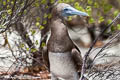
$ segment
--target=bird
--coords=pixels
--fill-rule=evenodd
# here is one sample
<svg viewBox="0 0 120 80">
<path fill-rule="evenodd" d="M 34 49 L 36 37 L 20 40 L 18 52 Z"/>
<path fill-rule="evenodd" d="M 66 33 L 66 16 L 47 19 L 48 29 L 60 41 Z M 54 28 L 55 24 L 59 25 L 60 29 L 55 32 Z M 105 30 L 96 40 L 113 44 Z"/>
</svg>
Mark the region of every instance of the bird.
<svg viewBox="0 0 120 80">
<path fill-rule="evenodd" d="M 72 16 L 72 19 L 67 21 L 68 29 L 68 33 L 70 34 L 70 38 L 79 46 L 77 47 L 81 47 L 79 48 L 83 47 L 88 48 L 90 45 L 92 41 L 91 42 L 91 38 L 90 34 L 92 34 L 88 31 L 89 27 L 88 23 L 89 17 L 83 17 L 78 15 L 76 16 Z"/>
<path fill-rule="evenodd" d="M 67 26 L 66 22 L 65 21 L 68 16 L 78 15 L 81 16 L 90 16 L 85 12 L 83 12 L 78 10 L 74 8 L 70 5 L 65 3 L 57 3 L 59 4 L 55 5 L 51 12 L 52 15 L 51 20 L 49 25 L 51 32 L 50 38 L 49 38 L 47 43 L 46 46 L 43 47 L 43 59 L 45 63 L 46 67 L 47 67 L 51 74 L 51 80 L 59 80 L 60 78 L 66 80 L 79 80 L 79 72 L 81 71 L 82 63 L 83 60 L 82 59 L 81 53 L 79 49 L 76 44 L 72 41 L 68 33 Z"/>
</svg>

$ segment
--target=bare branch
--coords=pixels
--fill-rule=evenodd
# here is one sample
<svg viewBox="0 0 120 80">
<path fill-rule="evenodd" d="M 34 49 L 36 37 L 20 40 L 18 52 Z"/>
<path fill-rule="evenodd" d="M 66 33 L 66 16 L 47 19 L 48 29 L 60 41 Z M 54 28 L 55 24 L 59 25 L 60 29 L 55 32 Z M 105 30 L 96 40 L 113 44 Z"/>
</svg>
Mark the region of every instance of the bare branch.
<svg viewBox="0 0 120 80">
<path fill-rule="evenodd" d="M 7 23 L 5 22 L 4 25 L 6 25 L 8 27 L 4 28 L 2 31 L 0 31 L 0 34 L 8 30 L 11 27 L 12 24 L 16 23 L 17 21 L 19 21 L 23 15 L 25 9 L 27 9 L 28 7 L 31 6 L 31 4 L 35 2 L 35 0 L 32 1 L 29 3 L 29 0 L 26 0 L 24 6 L 21 8 L 20 11 L 18 11 L 18 13 L 16 15 L 13 16 L 14 10 L 16 5 L 16 2 L 17 0 L 14 1 L 14 4 L 12 8 L 12 13 L 9 20 L 7 21 Z M 19 13 L 22 13 L 19 15 Z M 28 3 L 29 3 L 29 4 Z M 17 10 L 16 10 L 17 11 Z"/>
<path fill-rule="evenodd" d="M 120 32 L 118 32 L 108 43 L 103 46 L 101 50 L 97 53 L 93 60 L 94 62 L 96 58 L 106 47 L 110 44 L 110 43 L 120 35 Z"/>
<path fill-rule="evenodd" d="M 118 20 L 120 17 L 120 12 L 115 19 L 106 27 L 103 29 L 103 30 L 97 37 L 93 42 L 90 47 L 88 51 L 85 55 L 83 60 L 83 64 L 82 67 L 80 80 L 84 80 L 85 67 L 86 61 L 87 61 L 87 57 L 88 57 L 90 53 L 93 48 L 93 47 L 101 35 L 103 35 L 103 34 L 107 29 L 111 27 L 111 25 L 115 23 L 117 19 Z"/>
<path fill-rule="evenodd" d="M 4 32 L 10 27 L 12 18 L 13 16 L 14 11 L 16 3 L 17 0 L 15 0 L 12 8 L 12 14 L 11 14 L 9 22 L 6 28 L 0 32 L 0 34 Z"/>
</svg>

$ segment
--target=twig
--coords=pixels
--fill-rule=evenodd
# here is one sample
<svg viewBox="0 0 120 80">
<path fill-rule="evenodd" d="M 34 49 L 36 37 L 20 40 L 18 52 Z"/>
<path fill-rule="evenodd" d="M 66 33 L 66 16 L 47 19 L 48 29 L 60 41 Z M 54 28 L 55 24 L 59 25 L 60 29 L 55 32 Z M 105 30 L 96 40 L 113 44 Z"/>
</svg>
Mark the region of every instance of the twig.
<svg viewBox="0 0 120 80">
<path fill-rule="evenodd" d="M 120 34 L 120 32 L 118 32 L 108 43 L 103 46 L 101 50 L 97 53 L 93 60 L 94 62 L 96 58 L 108 45 L 115 39 L 116 39 L 116 36 L 117 38 Z"/>
<path fill-rule="evenodd" d="M 112 27 L 110 26 L 116 22 L 116 19 L 117 21 L 119 17 L 120 19 L 120 12 L 115 19 L 107 26 L 102 30 L 102 31 L 93 42 L 90 47 L 88 51 L 85 55 L 83 61 L 83 63 L 81 72 L 81 76 L 79 80 L 84 80 L 85 67 L 86 61 L 87 61 L 87 57 L 88 57 L 90 53 L 93 48 L 93 47 L 101 35 L 103 35 L 104 32 L 110 27 Z"/>
<path fill-rule="evenodd" d="M 25 9 L 27 9 L 31 4 L 35 2 L 35 0 L 31 1 L 32 2 L 28 4 L 29 0 L 27 0 L 25 1 L 25 5 L 23 7 L 17 14 L 13 16 L 13 13 L 15 8 L 16 2 L 18 0 L 15 0 L 12 8 L 12 13 L 10 17 L 10 20 L 6 22 L 8 22 L 7 25 L 5 24 L 7 27 L 5 28 L 1 31 L 0 30 L 0 34 L 3 33 L 9 29 L 13 23 L 11 22 L 14 21 L 14 23 L 15 23 L 20 20 L 23 15 Z M 18 14 L 21 13 L 21 15 Z M 14 19 L 14 20 L 13 21 L 13 19 Z"/>
<path fill-rule="evenodd" d="M 12 18 L 13 16 L 14 11 L 16 3 L 17 0 L 15 0 L 12 8 L 12 14 L 10 15 L 10 19 L 8 24 L 6 28 L 0 32 L 1 33 L 6 32 L 4 31 L 8 30 L 9 26 L 10 28 Z"/>
</svg>

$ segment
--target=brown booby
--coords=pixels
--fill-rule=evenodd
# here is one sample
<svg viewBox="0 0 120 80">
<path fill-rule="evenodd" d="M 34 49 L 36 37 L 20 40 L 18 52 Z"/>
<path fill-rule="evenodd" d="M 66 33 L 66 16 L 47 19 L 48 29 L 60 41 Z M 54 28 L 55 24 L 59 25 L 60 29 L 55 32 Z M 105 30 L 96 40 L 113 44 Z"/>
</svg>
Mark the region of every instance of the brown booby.
<svg viewBox="0 0 120 80">
<path fill-rule="evenodd" d="M 46 65 L 50 71 L 51 75 L 51 79 L 54 80 L 58 80 L 60 78 L 67 80 L 79 80 L 79 76 L 78 72 L 81 71 L 82 61 L 82 59 L 80 51 L 70 38 L 67 30 L 67 26 L 65 22 L 65 17 L 76 15 L 83 16 L 88 16 L 88 14 L 87 13 L 76 10 L 76 9 L 69 5 L 64 3 L 60 3 L 56 5 L 52 10 L 52 16 L 51 21 L 49 25 L 51 29 L 51 35 L 48 41 L 47 46 L 44 47 L 43 56 L 44 60 L 46 64 Z"/>
</svg>

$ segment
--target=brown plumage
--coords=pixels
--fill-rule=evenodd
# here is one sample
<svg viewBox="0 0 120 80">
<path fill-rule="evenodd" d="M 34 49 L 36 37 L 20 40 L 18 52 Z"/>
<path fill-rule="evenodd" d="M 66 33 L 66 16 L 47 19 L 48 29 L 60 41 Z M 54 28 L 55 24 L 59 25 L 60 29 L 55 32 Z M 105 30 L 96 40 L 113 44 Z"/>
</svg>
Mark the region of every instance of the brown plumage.
<svg viewBox="0 0 120 80">
<path fill-rule="evenodd" d="M 79 78 L 78 72 L 81 70 L 82 63 L 82 59 L 80 51 L 70 38 L 68 33 L 67 29 L 66 25 L 67 27 L 64 17 L 63 18 L 62 13 L 63 9 L 67 7 L 72 7 L 69 5 L 64 3 L 60 3 L 55 7 L 53 8 L 52 13 L 52 17 L 51 21 L 49 25 L 51 29 L 51 35 L 48 41 L 47 46 L 44 47 L 43 56 L 45 63 L 47 67 L 50 71 L 52 75 L 52 80 L 57 80 L 59 77 L 64 79 L 67 80 L 78 80 Z"/>
</svg>

